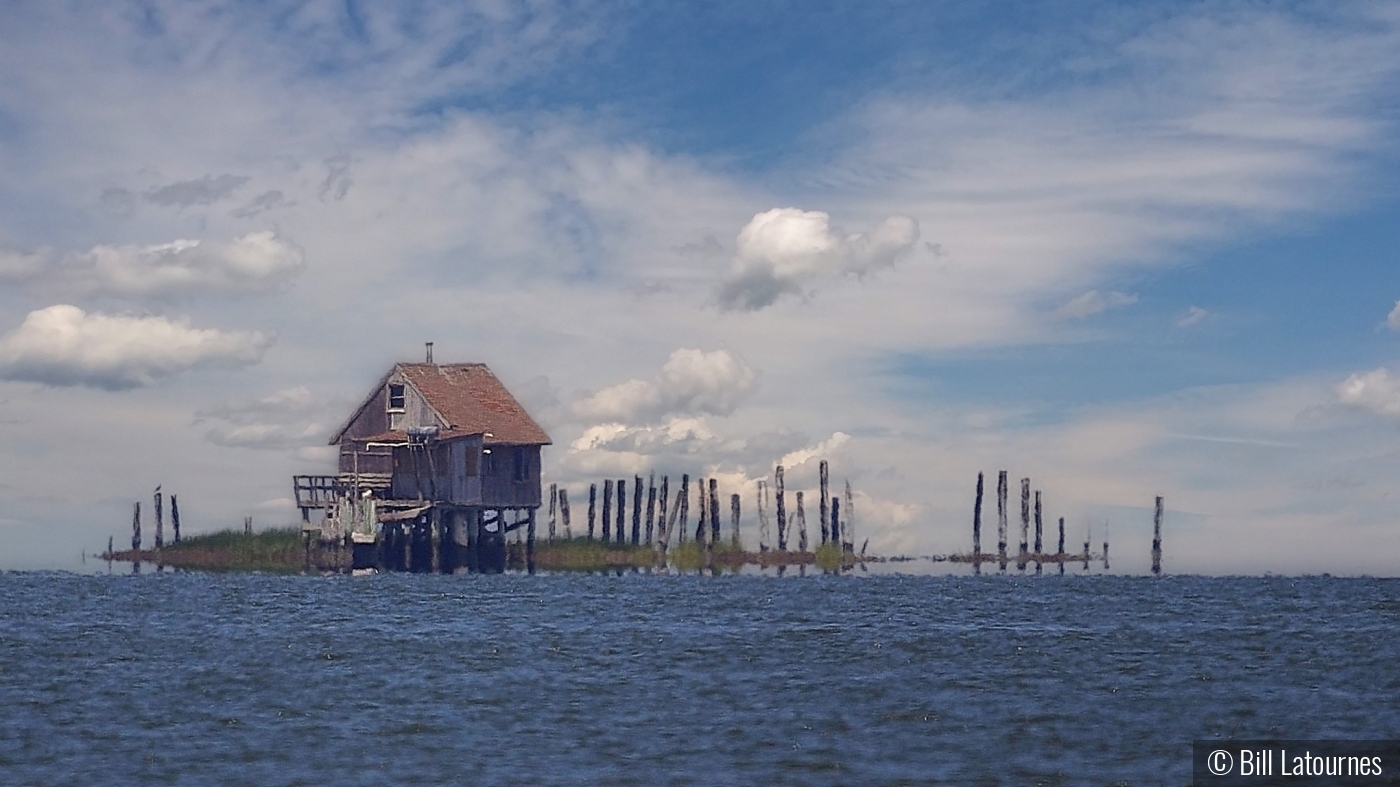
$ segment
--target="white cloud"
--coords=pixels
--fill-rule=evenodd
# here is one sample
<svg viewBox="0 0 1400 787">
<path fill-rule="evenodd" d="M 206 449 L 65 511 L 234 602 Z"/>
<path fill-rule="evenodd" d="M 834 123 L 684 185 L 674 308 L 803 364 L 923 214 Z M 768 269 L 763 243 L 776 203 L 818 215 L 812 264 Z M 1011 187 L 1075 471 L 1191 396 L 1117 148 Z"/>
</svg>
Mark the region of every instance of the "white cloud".
<svg viewBox="0 0 1400 787">
<path fill-rule="evenodd" d="M 231 242 L 184 240 L 149 246 L 99 246 L 86 253 L 68 257 L 62 264 L 62 275 L 91 291 L 131 295 L 177 292 L 229 292 L 265 290 L 295 275 L 305 266 L 304 253 L 300 248 L 269 231 L 250 233 Z"/>
<path fill-rule="evenodd" d="M 10 250 L 0 249 L 0 280 L 21 281 L 34 277 L 42 273 L 48 262 L 49 257 L 48 250 L 40 250 L 27 254 Z"/>
<path fill-rule="evenodd" d="M 1400 331 L 1400 301 L 1397 301 L 1396 305 L 1389 313 L 1386 320 L 1386 324 L 1391 330 Z"/>
<path fill-rule="evenodd" d="M 275 450 L 290 449 L 306 449 L 323 447 L 331 430 L 330 421 L 344 414 L 338 411 L 332 415 L 335 404 L 315 394 L 304 385 L 278 391 L 258 400 L 226 403 L 196 410 L 195 422 L 222 421 L 205 433 L 206 439 L 220 446 Z M 309 453 L 302 458 L 324 458 L 317 454 Z"/>
<path fill-rule="evenodd" d="M 273 340 L 271 336 L 254 332 L 231 332 L 194 328 L 182 321 L 173 321 L 163 317 L 111 316 L 98 313 L 88 314 L 73 305 L 56 305 L 29 313 L 19 328 L 0 338 L 0 378 L 41 383 L 52 386 L 82 386 L 113 390 L 140 387 L 193 368 L 211 366 L 240 366 L 258 363 Z"/>
<path fill-rule="evenodd" d="M 70 254 L 60 260 L 53 260 L 45 250 L 26 255 L 0 249 L 0 277 L 46 284 L 55 289 L 132 296 L 178 293 L 229 293 L 265 291 L 301 272 L 305 265 L 303 249 L 269 231 L 251 233 L 227 242 L 180 239 L 155 245 L 97 246 L 86 252 Z"/>
<path fill-rule="evenodd" d="M 1353 374 L 1335 388 L 1339 401 L 1346 406 L 1369 411 L 1388 417 L 1400 417 L 1400 379 L 1391 377 L 1387 370 L 1382 367 L 1368 372 Z"/>
<path fill-rule="evenodd" d="M 576 416 L 597 421 L 639 422 L 674 413 L 727 415 L 753 390 L 757 380 L 757 373 L 742 360 L 724 349 L 707 352 L 697 349 L 674 350 L 658 375 L 650 380 L 634 379 L 603 389 L 574 403 L 572 410 Z"/>
<path fill-rule="evenodd" d="M 731 270 L 718 293 L 722 308 L 749 311 L 761 309 L 772 304 L 785 293 L 800 294 L 804 286 L 819 277 L 840 274 L 863 276 L 879 268 L 889 266 L 912 249 L 919 236 L 918 223 L 910 217 L 896 216 L 887 219 L 866 233 L 846 236 L 829 225 L 829 214 L 818 211 L 804 211 L 797 208 L 775 208 L 756 215 L 739 233 Z"/>
<path fill-rule="evenodd" d="M 1181 316 L 1176 321 L 1177 327 L 1189 327 L 1199 323 L 1210 315 L 1210 311 L 1193 305 Z"/>
<path fill-rule="evenodd" d="M 1079 319 L 1111 309 L 1125 307 L 1137 302 L 1138 296 L 1114 291 L 1102 294 L 1097 290 L 1091 290 L 1066 303 L 1055 310 L 1052 316 L 1062 319 Z"/>
</svg>

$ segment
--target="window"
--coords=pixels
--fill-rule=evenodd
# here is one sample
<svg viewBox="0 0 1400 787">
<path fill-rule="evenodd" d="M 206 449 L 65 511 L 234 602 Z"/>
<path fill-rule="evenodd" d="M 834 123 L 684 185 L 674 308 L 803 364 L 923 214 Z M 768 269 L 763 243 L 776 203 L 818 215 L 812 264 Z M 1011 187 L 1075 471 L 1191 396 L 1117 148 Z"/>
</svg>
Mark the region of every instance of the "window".
<svg viewBox="0 0 1400 787">
<path fill-rule="evenodd" d="M 488 448 L 483 450 L 483 456 L 485 467 L 485 474 L 489 476 L 499 474 L 497 455 L 493 450 Z"/>
<path fill-rule="evenodd" d="M 390 383 L 389 387 L 387 411 L 403 411 L 405 408 L 405 385 L 401 383 Z"/>
<path fill-rule="evenodd" d="M 528 457 L 524 448 L 517 448 L 512 451 L 513 465 L 513 480 L 516 482 L 522 482 L 527 480 L 528 463 Z"/>
</svg>

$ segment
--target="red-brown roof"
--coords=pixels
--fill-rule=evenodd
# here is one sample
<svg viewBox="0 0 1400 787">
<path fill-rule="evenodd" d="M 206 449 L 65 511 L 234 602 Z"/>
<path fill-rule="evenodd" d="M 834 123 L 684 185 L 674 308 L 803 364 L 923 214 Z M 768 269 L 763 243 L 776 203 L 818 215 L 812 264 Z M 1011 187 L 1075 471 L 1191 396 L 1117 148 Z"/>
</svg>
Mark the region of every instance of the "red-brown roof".
<svg viewBox="0 0 1400 787">
<path fill-rule="evenodd" d="M 515 399 L 485 364 L 398 364 L 396 368 L 423 396 L 428 403 L 448 423 L 450 432 L 469 434 L 484 434 L 484 443 L 536 445 L 552 444 L 550 438 Z"/>
</svg>

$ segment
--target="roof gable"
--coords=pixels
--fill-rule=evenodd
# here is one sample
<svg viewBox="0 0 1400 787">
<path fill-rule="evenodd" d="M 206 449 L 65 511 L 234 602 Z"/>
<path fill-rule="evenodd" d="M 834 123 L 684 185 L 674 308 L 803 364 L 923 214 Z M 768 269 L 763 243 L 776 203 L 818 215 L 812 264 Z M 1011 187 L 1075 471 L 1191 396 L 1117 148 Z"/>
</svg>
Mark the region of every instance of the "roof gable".
<svg viewBox="0 0 1400 787">
<path fill-rule="evenodd" d="M 552 442 L 549 437 L 501 383 L 485 364 L 412 364 L 400 363 L 379 381 L 378 386 L 332 439 L 332 443 L 339 442 L 351 424 L 395 373 L 413 387 L 446 424 L 448 431 L 460 434 L 482 434 L 486 444 L 546 445 Z"/>
</svg>

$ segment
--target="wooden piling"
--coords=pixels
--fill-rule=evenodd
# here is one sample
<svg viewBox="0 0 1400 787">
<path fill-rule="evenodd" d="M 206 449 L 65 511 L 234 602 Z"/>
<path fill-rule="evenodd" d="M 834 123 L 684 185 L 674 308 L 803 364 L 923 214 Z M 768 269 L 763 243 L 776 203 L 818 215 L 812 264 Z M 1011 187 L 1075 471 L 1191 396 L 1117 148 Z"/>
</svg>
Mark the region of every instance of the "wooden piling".
<svg viewBox="0 0 1400 787">
<path fill-rule="evenodd" d="M 440 573 L 443 565 L 442 526 L 441 509 L 435 506 L 431 511 L 429 520 L 430 558 L 429 569 L 431 573 Z M 350 557 L 353 564 L 353 545 Z M 533 519 L 532 521 L 532 541 L 533 539 Z M 347 532 L 346 537 L 348 543 L 349 536 Z"/>
<path fill-rule="evenodd" d="M 830 529 L 831 542 L 841 548 L 842 542 L 842 538 L 840 523 L 840 500 L 839 496 L 833 496 L 831 499 L 830 518 L 831 516 Z"/>
<path fill-rule="evenodd" d="M 669 532 L 667 525 L 668 505 L 668 476 L 663 475 L 661 486 L 659 492 L 657 516 L 657 535 L 655 543 L 660 553 L 664 554 L 668 546 Z"/>
<path fill-rule="evenodd" d="M 798 490 L 795 494 L 796 507 L 795 512 L 795 521 L 798 527 L 799 541 L 799 552 L 806 553 L 809 547 L 808 536 L 806 525 L 803 498 L 803 492 Z"/>
<path fill-rule="evenodd" d="M 1042 494 L 1040 490 L 1035 490 L 1034 495 L 1035 540 L 1034 543 L 1034 554 L 1038 555 L 1042 554 L 1043 547 L 1042 546 Z"/>
<path fill-rule="evenodd" d="M 731 545 L 736 549 L 741 548 L 740 528 L 741 510 L 741 500 L 740 495 L 736 493 L 731 495 L 730 501 L 731 505 Z"/>
<path fill-rule="evenodd" d="M 980 542 L 981 534 L 981 514 L 984 489 L 984 475 L 980 471 L 977 478 L 974 509 L 973 530 L 973 552 L 974 558 L 980 557 L 981 551 L 981 546 Z"/>
<path fill-rule="evenodd" d="M 550 484 L 548 515 L 549 514 L 547 538 L 549 542 L 553 542 L 556 537 L 556 520 L 558 497 L 558 491 L 557 484 Z"/>
<path fill-rule="evenodd" d="M 997 495 L 998 511 L 998 556 L 1003 569 L 1007 560 L 1007 541 L 1008 519 L 1007 513 L 1008 491 L 1008 471 L 999 471 Z"/>
<path fill-rule="evenodd" d="M 1162 496 L 1157 496 L 1155 500 L 1154 527 L 1154 532 L 1152 548 L 1152 573 L 1155 577 L 1161 574 L 1161 528 L 1164 510 L 1164 501 Z"/>
<path fill-rule="evenodd" d="M 621 544 L 625 543 L 625 518 L 626 496 L 626 479 L 618 479 L 615 485 L 617 498 L 616 539 L 616 543 Z"/>
<path fill-rule="evenodd" d="M 1065 521 L 1064 517 L 1059 517 L 1059 523 L 1057 555 L 1059 559 L 1059 572 L 1062 576 L 1065 572 L 1064 560 L 1065 550 Z"/>
<path fill-rule="evenodd" d="M 643 492 L 642 479 L 639 475 L 634 477 L 634 487 L 631 541 L 632 546 L 638 546 L 641 542 L 642 512 Z"/>
<path fill-rule="evenodd" d="M 602 520 L 601 539 L 604 544 L 610 543 L 612 539 L 611 532 L 611 522 L 612 520 L 611 511 L 613 488 L 613 483 L 611 479 L 604 480 L 601 516 Z"/>
<path fill-rule="evenodd" d="M 245 536 L 251 536 L 253 533 L 253 517 L 251 515 L 245 516 L 244 527 L 244 532 Z"/>
<path fill-rule="evenodd" d="M 139 552 L 141 548 L 142 537 L 141 530 L 140 502 L 134 503 L 132 527 L 132 550 Z"/>
<path fill-rule="evenodd" d="M 572 540 L 570 516 L 570 506 L 569 506 L 567 489 L 559 489 L 559 509 L 564 536 L 565 540 Z"/>
<path fill-rule="evenodd" d="M 535 559 L 536 525 L 536 508 L 528 508 L 527 512 L 526 535 L 526 546 L 525 550 L 527 571 L 533 574 Z"/>
<path fill-rule="evenodd" d="M 155 549 L 158 551 L 163 549 L 164 543 L 162 494 L 160 484 L 155 489 L 153 495 L 153 506 L 155 521 Z"/>
<path fill-rule="evenodd" d="M 655 482 L 654 472 L 648 477 L 647 504 L 645 522 L 645 544 L 649 546 L 653 543 L 654 527 L 654 519 L 656 507 L 657 489 Z"/>
<path fill-rule="evenodd" d="M 676 531 L 678 544 L 685 544 L 687 537 L 688 518 L 689 508 L 689 474 L 683 474 L 674 516 L 678 516 L 678 527 Z"/>
<path fill-rule="evenodd" d="M 854 502 L 852 488 L 848 479 L 845 483 L 845 496 L 843 508 L 845 520 L 843 528 L 842 547 L 843 551 L 854 553 L 854 549 L 856 538 L 854 525 L 856 520 L 854 510 Z"/>
<path fill-rule="evenodd" d="M 711 533 L 710 534 L 710 542 L 711 546 L 720 544 L 721 518 L 719 507 L 719 500 L 717 488 L 717 479 L 709 478 L 709 502 Z"/>
<path fill-rule="evenodd" d="M 769 547 L 769 524 L 767 514 L 767 488 L 765 480 L 761 479 L 756 482 L 756 510 L 759 523 L 759 552 L 766 552 Z"/>
<path fill-rule="evenodd" d="M 1029 548 L 1030 501 L 1030 478 L 1023 478 L 1021 484 L 1021 511 L 1022 521 L 1018 562 L 1022 563 L 1022 567 Z"/>
<path fill-rule="evenodd" d="M 819 514 L 821 533 L 821 542 L 824 546 L 829 540 L 830 533 L 829 526 L 829 508 L 828 504 L 829 496 L 828 464 L 826 460 L 822 460 L 819 464 Z"/>
<path fill-rule="evenodd" d="M 787 551 L 787 525 L 785 499 L 784 468 L 779 464 L 774 471 L 774 489 L 776 506 L 775 510 L 777 529 L 777 545 L 778 551 L 783 552 Z"/>
<path fill-rule="evenodd" d="M 597 489 L 596 483 L 592 483 L 589 489 L 589 501 L 587 517 L 588 534 L 587 539 L 592 542 L 595 537 L 595 516 Z"/>
<path fill-rule="evenodd" d="M 173 493 L 170 497 L 170 508 L 174 543 L 179 543 L 181 538 L 180 527 L 180 520 L 177 496 Z"/>
<path fill-rule="evenodd" d="M 1109 531 L 1108 524 L 1106 521 L 1104 531 L 1103 554 L 1103 567 L 1105 571 L 1109 570 Z"/>
<path fill-rule="evenodd" d="M 708 525 L 708 517 L 709 501 L 706 488 L 705 479 L 701 478 L 698 482 L 697 496 L 699 507 L 699 514 L 694 535 L 696 544 L 704 546 L 706 542 L 705 531 Z"/>
</svg>

